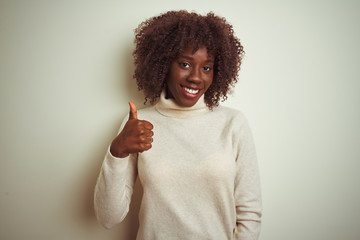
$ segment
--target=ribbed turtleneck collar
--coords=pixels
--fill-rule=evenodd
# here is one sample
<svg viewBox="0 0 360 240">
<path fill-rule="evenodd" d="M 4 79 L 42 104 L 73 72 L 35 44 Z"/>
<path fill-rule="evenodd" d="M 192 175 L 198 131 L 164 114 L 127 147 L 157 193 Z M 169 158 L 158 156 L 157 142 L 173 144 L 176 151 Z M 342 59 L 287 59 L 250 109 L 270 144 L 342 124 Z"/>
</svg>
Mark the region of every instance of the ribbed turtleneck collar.
<svg viewBox="0 0 360 240">
<path fill-rule="evenodd" d="M 182 118 L 187 118 L 203 114 L 209 111 L 210 111 L 206 105 L 204 99 L 204 95 L 201 96 L 198 101 L 194 106 L 190 107 L 184 107 L 180 106 L 176 103 L 174 99 L 166 99 L 166 92 L 164 89 L 161 94 L 160 98 L 158 102 L 155 106 L 155 109 L 161 114 L 169 117 Z"/>
</svg>

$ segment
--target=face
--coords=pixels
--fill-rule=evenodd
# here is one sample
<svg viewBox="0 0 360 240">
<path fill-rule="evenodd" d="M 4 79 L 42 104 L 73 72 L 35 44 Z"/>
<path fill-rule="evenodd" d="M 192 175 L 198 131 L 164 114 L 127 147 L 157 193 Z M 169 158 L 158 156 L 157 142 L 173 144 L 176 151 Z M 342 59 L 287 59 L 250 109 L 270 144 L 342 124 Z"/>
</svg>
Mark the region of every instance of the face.
<svg viewBox="0 0 360 240">
<path fill-rule="evenodd" d="M 213 79 L 213 75 L 214 59 L 213 55 L 208 53 L 206 47 L 201 46 L 195 53 L 192 52 L 194 48 L 187 48 L 184 52 L 174 59 L 171 65 L 169 74 L 166 80 L 167 82 L 167 98 L 172 98 L 176 101 L 178 105 L 185 107 L 190 107 L 196 104 L 200 97 L 205 93 L 212 83 Z"/>
</svg>

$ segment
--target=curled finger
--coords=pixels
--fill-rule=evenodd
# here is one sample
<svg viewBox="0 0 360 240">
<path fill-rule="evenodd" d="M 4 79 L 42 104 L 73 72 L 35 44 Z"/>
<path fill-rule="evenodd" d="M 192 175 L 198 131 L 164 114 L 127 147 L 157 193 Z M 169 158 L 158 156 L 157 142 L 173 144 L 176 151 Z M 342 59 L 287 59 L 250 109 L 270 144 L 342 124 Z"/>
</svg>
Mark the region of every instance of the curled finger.
<svg viewBox="0 0 360 240">
<path fill-rule="evenodd" d="M 152 146 L 152 144 L 150 143 L 144 143 L 142 144 L 141 145 L 141 149 L 142 151 L 146 151 L 150 149 Z"/>
</svg>

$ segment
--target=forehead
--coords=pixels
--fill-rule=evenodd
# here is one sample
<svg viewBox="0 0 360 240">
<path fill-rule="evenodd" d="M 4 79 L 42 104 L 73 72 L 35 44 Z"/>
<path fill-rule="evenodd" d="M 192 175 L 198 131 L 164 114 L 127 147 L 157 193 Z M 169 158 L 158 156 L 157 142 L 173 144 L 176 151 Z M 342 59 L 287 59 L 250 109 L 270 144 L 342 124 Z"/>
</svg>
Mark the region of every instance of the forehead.
<svg viewBox="0 0 360 240">
<path fill-rule="evenodd" d="M 201 46 L 197 48 L 195 48 L 191 46 L 192 47 L 186 47 L 183 52 L 182 51 L 179 55 L 179 57 L 183 56 L 196 57 L 210 59 L 214 60 L 214 55 L 213 53 L 208 51 L 208 50 L 205 46 Z"/>
</svg>

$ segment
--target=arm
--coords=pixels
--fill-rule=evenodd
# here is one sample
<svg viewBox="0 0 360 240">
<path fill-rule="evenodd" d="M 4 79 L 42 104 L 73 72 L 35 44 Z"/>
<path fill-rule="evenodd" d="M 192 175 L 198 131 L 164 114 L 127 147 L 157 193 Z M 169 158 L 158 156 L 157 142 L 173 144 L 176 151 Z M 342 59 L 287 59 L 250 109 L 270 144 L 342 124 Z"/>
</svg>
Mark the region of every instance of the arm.
<svg viewBox="0 0 360 240">
<path fill-rule="evenodd" d="M 151 147 L 152 137 L 152 124 L 144 120 L 137 120 L 137 111 L 135 105 L 130 102 L 130 112 L 128 120 L 124 119 L 118 135 L 113 141 L 107 152 L 95 187 L 94 202 L 95 213 L 99 222 L 106 228 L 110 228 L 119 223 L 124 219 L 128 212 L 132 194 L 137 175 L 137 160 L 138 152 L 148 151 Z"/>
<path fill-rule="evenodd" d="M 105 228 L 109 229 L 122 221 L 128 213 L 133 189 L 137 175 L 137 154 L 131 154 L 130 156 L 123 158 L 117 158 L 112 155 L 109 148 L 107 152 L 95 187 L 94 202 L 95 213 L 98 220 Z"/>
<path fill-rule="evenodd" d="M 257 240 L 260 234 L 261 218 L 262 214 L 261 197 L 260 183 L 256 152 L 254 143 L 251 131 L 246 119 L 242 116 L 240 127 L 233 133 L 238 136 L 236 138 L 235 148 L 237 152 L 236 163 L 237 171 L 236 169 L 235 187 L 234 194 L 236 206 L 236 228 L 234 232 L 234 238 L 238 240 Z"/>
</svg>

